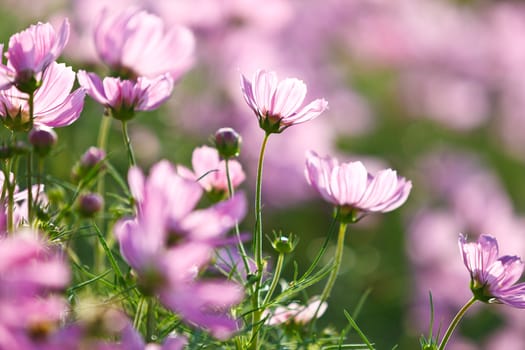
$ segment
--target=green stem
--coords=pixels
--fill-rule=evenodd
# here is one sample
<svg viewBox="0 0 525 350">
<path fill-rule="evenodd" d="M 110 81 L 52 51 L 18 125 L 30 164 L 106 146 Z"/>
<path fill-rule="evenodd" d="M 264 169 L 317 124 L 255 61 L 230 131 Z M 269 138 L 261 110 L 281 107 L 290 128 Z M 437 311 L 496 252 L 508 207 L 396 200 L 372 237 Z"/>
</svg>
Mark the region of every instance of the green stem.
<svg viewBox="0 0 525 350">
<path fill-rule="evenodd" d="M 107 146 L 107 142 L 112 119 L 109 115 L 104 114 L 102 118 L 99 130 L 97 142 L 97 147 L 103 150 L 106 150 Z"/>
<path fill-rule="evenodd" d="M 235 222 L 235 226 L 234 228 L 237 239 L 237 243 L 240 254 L 245 268 L 246 274 L 250 273 L 246 250 L 243 244 L 240 236 L 240 232 L 238 222 Z M 225 159 L 225 165 L 227 181 L 228 189 L 228 198 L 232 198 L 234 194 L 234 189 L 232 184 L 230 172 L 229 167 L 229 159 Z"/>
<path fill-rule="evenodd" d="M 133 328 L 138 329 L 143 315 L 143 312 L 145 305 L 147 297 L 143 296 L 140 299 L 136 309 L 133 321 Z"/>
<path fill-rule="evenodd" d="M 155 324 L 155 302 L 154 298 L 150 297 L 147 300 L 147 305 L 148 311 L 147 309 L 146 330 L 146 342 L 151 342 L 155 340 L 154 338 Z"/>
<path fill-rule="evenodd" d="M 338 275 L 343 255 L 345 234 L 346 234 L 347 223 L 340 223 L 336 249 L 334 265 L 333 269 L 330 275 L 326 285 L 322 293 L 320 301 L 320 305 L 327 300 L 330 295 L 331 291 L 336 280 Z M 318 309 L 315 313 L 317 314 Z"/>
<path fill-rule="evenodd" d="M 130 167 L 135 166 L 136 162 L 134 154 L 129 136 L 128 132 L 127 123 L 126 121 L 122 121 L 122 131 L 125 144 L 127 149 L 129 162 Z"/>
<path fill-rule="evenodd" d="M 37 186 L 37 190 L 35 200 L 35 205 L 39 205 L 38 204 L 41 188 L 41 181 L 42 181 L 41 177 L 43 173 L 43 168 L 44 164 L 43 159 L 42 157 L 38 157 L 37 168 L 36 180 Z"/>
<path fill-rule="evenodd" d="M 339 208 L 336 208 L 332 219 L 329 226 L 328 233 L 322 246 L 320 250 L 314 259 L 311 265 L 301 278 L 301 280 L 303 280 L 307 278 L 313 271 L 326 251 L 329 242 L 336 230 L 336 226 L 337 218 L 339 214 Z"/>
<path fill-rule="evenodd" d="M 4 170 L 4 185 L 7 191 L 7 232 L 11 234 L 14 230 L 14 221 L 13 217 L 14 211 L 14 184 L 11 183 L 11 176 L 10 178 L 11 171 L 14 161 L 13 159 L 6 159 L 6 166 Z"/>
<path fill-rule="evenodd" d="M 254 244 L 255 258 L 259 276 L 261 281 L 263 267 L 262 254 L 262 243 L 263 237 L 262 218 L 261 201 L 262 179 L 263 165 L 264 155 L 269 136 L 270 134 L 266 133 L 261 148 L 258 163 L 258 167 L 256 185 L 255 211 L 256 217 L 256 224 L 254 240 Z"/>
<path fill-rule="evenodd" d="M 447 344 L 450 337 L 462 318 L 466 312 L 474 303 L 477 299 L 474 297 L 472 297 L 458 312 L 452 321 L 447 330 L 438 348 L 438 350 L 444 350 Z"/>
<path fill-rule="evenodd" d="M 97 142 L 97 147 L 102 150 L 106 151 L 108 138 L 112 120 L 112 118 L 106 114 L 104 114 L 100 124 Z M 102 272 L 103 267 L 104 263 L 104 249 L 100 243 L 95 243 L 94 252 L 95 272 Z M 103 173 L 98 179 L 97 186 L 97 192 L 102 196 L 104 200 L 102 204 L 101 212 L 104 212 L 105 200 L 105 178 Z M 105 226 L 104 215 L 100 215 L 97 220 L 97 224 L 105 232 Z M 80 191 L 76 191 L 76 195 L 78 195 Z"/>
<path fill-rule="evenodd" d="M 279 281 L 281 272 L 283 267 L 284 259 L 284 254 L 280 253 L 278 257 L 275 269 L 273 278 L 269 289 L 263 302 L 263 310 L 261 311 L 264 311 L 265 306 L 268 304 L 271 299 L 271 297 L 275 290 Z"/>
<path fill-rule="evenodd" d="M 259 336 L 258 332 L 260 327 L 259 323 L 261 318 L 262 312 L 260 309 L 260 290 L 263 274 L 262 244 L 263 236 L 261 202 L 262 177 L 264 154 L 270 133 L 266 133 L 262 143 L 258 163 L 256 186 L 255 211 L 256 219 L 256 223 L 254 235 L 254 244 L 253 244 L 257 268 L 257 272 L 255 290 L 252 296 L 252 305 L 253 309 L 252 318 L 252 336 L 250 348 L 255 350 L 259 348 L 258 340 Z"/>
<path fill-rule="evenodd" d="M 32 221 L 32 208 L 33 204 L 32 191 L 32 150 L 29 150 L 27 157 L 27 191 L 28 195 L 27 202 L 27 214 L 28 224 L 31 225 Z M 32 125 L 34 117 L 34 94 L 33 92 L 29 94 L 28 102 L 29 110 L 29 117 Z"/>
<path fill-rule="evenodd" d="M 32 208 L 33 204 L 32 185 L 32 151 L 28 151 L 30 152 L 27 155 L 27 165 L 26 163 L 27 169 L 27 215 L 28 223 L 31 227 L 32 219 Z"/>
</svg>

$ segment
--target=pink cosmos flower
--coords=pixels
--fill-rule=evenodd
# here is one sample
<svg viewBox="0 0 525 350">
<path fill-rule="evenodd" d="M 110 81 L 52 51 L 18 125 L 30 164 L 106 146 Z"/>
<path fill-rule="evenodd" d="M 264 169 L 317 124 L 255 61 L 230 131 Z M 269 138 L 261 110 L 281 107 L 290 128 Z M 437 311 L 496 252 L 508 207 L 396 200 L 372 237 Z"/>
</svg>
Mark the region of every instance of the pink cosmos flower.
<svg viewBox="0 0 525 350">
<path fill-rule="evenodd" d="M 459 240 L 459 245 L 463 258 L 464 263 L 471 275 L 471 289 L 474 295 L 478 300 L 489 303 L 503 303 L 518 308 L 525 308 L 525 283 L 515 284 L 520 278 L 524 268 L 522 260 L 517 256 L 511 256 L 507 255 L 498 257 L 499 252 L 497 240 L 493 237 L 489 235 L 481 235 L 475 243 L 467 243 L 466 236 L 460 235 Z"/>
<path fill-rule="evenodd" d="M 319 299 L 313 299 L 309 301 L 307 305 L 303 305 L 293 302 L 285 306 L 279 306 L 272 312 L 265 310 L 265 313 L 263 317 L 268 317 L 265 322 L 268 325 L 291 324 L 292 323 L 300 325 L 304 325 L 312 320 L 315 315 L 318 319 L 323 315 L 327 308 L 327 303 L 325 302 L 321 303 Z M 318 307 L 319 311 L 317 312 Z"/>
<path fill-rule="evenodd" d="M 363 213 L 378 212 L 389 212 L 399 207 L 406 201 L 412 186 L 411 182 L 402 177 L 398 177 L 395 170 L 390 169 L 382 170 L 372 177 L 361 162 L 352 162 L 339 164 L 335 158 L 318 156 L 314 151 L 308 151 L 306 157 L 306 166 L 305 173 L 308 183 L 327 201 L 345 209 L 352 214 L 354 220 L 359 220 L 354 215 Z"/>
<path fill-rule="evenodd" d="M 89 96 L 112 111 L 112 116 L 120 120 L 130 120 L 134 115 L 135 111 L 146 111 L 156 109 L 169 98 L 173 89 L 173 80 L 170 75 L 166 74 L 150 79 L 144 77 L 140 77 L 135 81 L 111 77 L 105 77 L 103 81 L 95 74 L 86 72 L 82 70 L 78 72 L 78 78 L 80 85 L 86 89 Z"/>
<path fill-rule="evenodd" d="M 103 12 L 98 23 L 95 27 L 95 45 L 101 59 L 113 69 L 124 77 L 135 78 L 139 76 L 153 78 L 168 72 L 175 81 L 192 65 L 195 42 L 194 37 L 190 30 L 182 26 L 174 26 L 167 28 L 160 17 L 135 8 L 131 8 L 126 11 L 118 13 Z"/>
<path fill-rule="evenodd" d="M 307 86 L 302 81 L 295 78 L 287 78 L 281 81 L 277 81 L 277 76 L 275 72 L 268 72 L 264 70 L 259 70 L 255 74 L 251 82 L 243 75 L 241 75 L 241 87 L 245 101 L 255 113 L 259 121 L 260 127 L 268 133 L 279 133 L 293 125 L 305 122 L 313 119 L 320 115 L 328 106 L 327 100 L 321 99 L 317 99 L 305 106 L 301 108 L 307 91 Z"/>
<path fill-rule="evenodd" d="M 6 90 L 0 91 L 0 114 L 5 125 L 13 130 L 27 130 L 31 129 L 33 125 L 41 125 L 53 128 L 56 127 L 61 127 L 69 125 L 78 119 L 83 108 L 85 92 L 83 88 L 71 92 L 75 79 L 75 74 L 70 67 L 67 67 L 63 64 L 52 62 L 44 72 L 41 81 L 41 86 L 34 92 L 34 119 L 30 121 L 29 114 L 28 95 L 13 87 Z"/>
<path fill-rule="evenodd" d="M 136 272 L 138 284 L 143 293 L 158 296 L 163 304 L 180 315 L 188 322 L 210 330 L 215 337 L 222 339 L 228 338 L 237 328 L 237 322 L 227 315 L 228 310 L 243 298 L 242 288 L 231 282 L 223 280 L 199 280 L 197 275 L 211 260 L 215 246 L 223 240 L 226 233 L 246 214 L 246 200 L 242 194 L 238 194 L 228 200 L 205 209 L 194 210 L 202 194 L 201 186 L 193 180 L 182 178 L 168 161 L 162 161 L 153 166 L 147 179 L 138 168 L 131 168 L 128 175 L 128 182 L 137 206 L 137 216 L 132 219 L 125 219 L 118 222 L 115 231 L 123 257 Z"/>
<path fill-rule="evenodd" d="M 58 32 L 56 32 L 51 24 L 47 23 L 39 23 L 11 36 L 9 43 L 9 47 L 6 56 L 8 59 L 8 64 L 1 69 L 3 71 L 14 78 L 13 82 L 19 87 L 23 87 L 33 79 L 40 80 L 39 72 L 41 73 L 53 62 L 58 58 L 67 43 L 69 36 L 69 23 L 67 19 L 64 19 Z"/>
<path fill-rule="evenodd" d="M 193 171 L 181 166 L 177 169 L 180 174 L 191 179 L 198 180 L 198 182 L 207 192 L 214 191 L 221 193 L 227 193 L 228 189 L 228 183 L 226 173 L 226 166 L 225 161 L 220 159 L 217 149 L 206 146 L 195 148 L 192 155 L 192 161 Z M 228 165 L 233 189 L 237 187 L 245 180 L 245 174 L 240 163 L 235 160 L 229 160 Z"/>
</svg>

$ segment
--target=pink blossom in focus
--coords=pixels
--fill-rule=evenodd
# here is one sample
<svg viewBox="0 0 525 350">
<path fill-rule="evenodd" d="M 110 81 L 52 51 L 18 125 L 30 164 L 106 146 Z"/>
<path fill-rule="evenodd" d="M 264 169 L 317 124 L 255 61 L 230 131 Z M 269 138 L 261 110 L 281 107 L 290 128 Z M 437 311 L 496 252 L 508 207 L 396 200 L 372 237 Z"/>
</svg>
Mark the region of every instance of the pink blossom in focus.
<svg viewBox="0 0 525 350">
<path fill-rule="evenodd" d="M 11 36 L 8 49 L 6 55 L 8 62 L 7 66 L 14 78 L 14 83 L 21 87 L 34 78 L 38 80 L 41 76 L 35 76 L 42 72 L 53 62 L 58 58 L 67 43 L 69 36 L 69 23 L 67 19 L 64 19 L 58 32 L 56 32 L 52 25 L 48 23 L 39 23 L 31 26 L 27 29 Z"/>
<path fill-rule="evenodd" d="M 12 87 L 6 90 L 0 91 L 0 114 L 6 126 L 14 130 L 26 130 L 31 129 L 32 125 L 41 125 L 53 128 L 56 127 L 61 127 L 69 125 L 78 119 L 83 108 L 85 92 L 83 88 L 71 92 L 75 79 L 75 74 L 70 67 L 67 67 L 63 64 L 52 62 L 44 72 L 41 81 L 41 86 L 34 92 L 34 118 L 31 122 L 29 114 L 28 95 Z"/>
<path fill-rule="evenodd" d="M 347 209 L 351 212 L 355 210 L 362 213 L 375 212 L 387 212 L 396 209 L 406 201 L 412 186 L 411 182 L 402 177 L 398 177 L 395 171 L 390 169 L 382 170 L 372 177 L 361 162 L 339 163 L 335 158 L 318 156 L 315 152 L 309 151 L 307 155 L 305 173 L 308 182 L 324 199 L 333 204 Z"/>
<path fill-rule="evenodd" d="M 165 74 L 152 79 L 144 77 L 140 77 L 135 81 L 111 77 L 105 77 L 103 81 L 95 73 L 88 73 L 82 70 L 78 72 L 78 78 L 80 85 L 86 89 L 89 96 L 107 108 L 111 110 L 113 117 L 120 120 L 126 120 L 131 119 L 134 115 L 135 111 L 146 111 L 156 109 L 169 98 L 173 89 L 173 80 L 170 75 Z"/>
<path fill-rule="evenodd" d="M 192 162 L 193 172 L 184 167 L 179 167 L 178 170 L 180 174 L 195 180 L 207 191 L 228 192 L 228 183 L 226 173 L 226 165 L 225 161 L 220 159 L 218 151 L 214 148 L 206 146 L 202 146 L 194 149 L 192 156 Z M 229 160 L 228 164 L 231 182 L 233 189 L 237 187 L 244 181 L 245 177 L 241 164 L 235 160 Z"/>
<path fill-rule="evenodd" d="M 459 246 L 463 257 L 463 261 L 470 273 L 471 277 L 471 289 L 476 299 L 489 303 L 503 303 L 518 308 L 525 308 L 525 283 L 515 284 L 520 278 L 524 268 L 522 260 L 517 256 L 511 256 L 507 255 L 498 257 L 499 252 L 498 247 L 497 240 L 493 237 L 489 235 L 481 235 L 475 243 L 467 243 L 466 236 L 460 235 L 459 242 Z"/>
<path fill-rule="evenodd" d="M 461 264 L 450 264 L 451 259 L 457 259 L 457 232 L 468 232 L 477 237 L 481 232 L 500 231 L 499 246 L 505 250 L 512 250 L 519 255 L 525 254 L 525 241 L 522 233 L 525 229 L 525 218 L 516 214 L 512 201 L 496 174 L 481 166 L 479 159 L 471 154 L 458 153 L 455 149 L 454 152 L 434 152 L 425 156 L 421 173 L 425 175 L 419 179 L 421 186 L 427 187 L 431 191 L 427 198 L 431 198 L 440 209 L 428 208 L 413 217 L 408 230 L 407 250 L 414 272 L 413 305 L 414 330 L 416 335 L 427 330 L 429 317 L 428 294 L 430 290 L 434 298 L 434 311 L 435 315 L 434 332 L 438 331 L 439 325 L 448 323 L 472 293 L 469 288 L 469 278 Z M 490 312 L 496 312 L 505 318 L 506 329 L 512 328 L 513 333 L 523 334 L 523 313 L 520 309 L 510 308 L 493 308 Z M 487 334 L 490 344 L 495 343 L 498 333 L 504 330 L 499 328 L 493 333 Z M 469 315 L 476 317 L 475 313 L 482 308 L 474 305 Z M 452 285 L 463 286 L 460 288 L 448 288 Z M 490 345 L 487 349 L 501 349 Z"/>
<path fill-rule="evenodd" d="M 301 108 L 307 91 L 306 85 L 302 81 L 295 78 L 287 78 L 281 81 L 277 81 L 277 76 L 275 72 L 268 72 L 264 70 L 259 70 L 255 74 L 251 82 L 241 74 L 241 87 L 245 101 L 254 112 L 259 120 L 260 127 L 268 133 L 279 133 L 290 126 L 308 121 L 313 119 L 320 115 L 328 106 L 327 100 L 322 99 L 318 99 Z"/>
<path fill-rule="evenodd" d="M 175 25 L 167 28 L 160 17 L 135 8 L 131 8 L 123 12 L 113 13 L 104 10 L 95 28 L 95 45 L 101 59 L 113 69 L 124 77 L 135 78 L 139 76 L 153 78 L 168 72 L 175 81 L 192 65 L 195 42 L 193 35 L 187 28 Z"/>
</svg>

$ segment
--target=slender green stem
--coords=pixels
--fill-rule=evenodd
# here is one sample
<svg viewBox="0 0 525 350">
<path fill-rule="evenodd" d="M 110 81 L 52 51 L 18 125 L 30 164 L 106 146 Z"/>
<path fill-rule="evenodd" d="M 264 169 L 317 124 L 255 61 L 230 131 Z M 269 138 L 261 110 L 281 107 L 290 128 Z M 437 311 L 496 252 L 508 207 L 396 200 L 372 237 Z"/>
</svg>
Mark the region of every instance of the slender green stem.
<svg viewBox="0 0 525 350">
<path fill-rule="evenodd" d="M 107 144 L 112 118 L 104 113 L 100 124 L 98 137 L 97 142 L 97 147 L 102 150 L 106 151 L 107 147 Z M 99 177 L 97 185 L 97 191 L 100 195 L 104 196 L 105 186 L 104 175 Z M 102 207 L 100 212 L 104 212 L 104 208 Z M 104 206 L 104 201 L 103 204 Z"/>
<path fill-rule="evenodd" d="M 28 224 L 31 225 L 32 221 L 32 210 L 33 204 L 32 183 L 32 151 L 29 151 L 27 155 L 27 197 L 27 214 Z"/>
<path fill-rule="evenodd" d="M 105 151 L 107 148 L 107 143 L 112 120 L 110 116 L 104 113 L 100 124 L 97 142 L 97 147 L 100 149 Z M 94 250 L 95 272 L 102 272 L 104 259 L 104 249 L 100 243 L 95 243 Z M 105 177 L 103 173 L 98 179 L 97 186 L 97 191 L 104 199 L 102 203 L 101 212 L 104 212 L 105 201 Z M 98 227 L 101 227 L 102 231 L 105 231 L 105 223 L 104 216 L 100 215 L 97 220 Z M 78 190 L 75 194 L 75 196 L 78 196 L 79 192 Z"/>
<path fill-rule="evenodd" d="M 247 255 L 245 248 L 243 244 L 240 236 L 240 232 L 238 222 L 235 222 L 235 226 L 234 228 L 237 239 L 237 243 L 238 247 L 244 266 L 247 275 L 249 272 L 249 267 Z M 230 171 L 229 166 L 229 159 L 225 159 L 225 165 L 227 181 L 228 189 L 228 198 L 232 198 L 234 194 L 234 189 L 232 184 Z"/>
<path fill-rule="evenodd" d="M 126 121 L 122 121 L 122 131 L 125 144 L 127 149 L 129 162 L 130 167 L 135 166 L 136 162 L 134 154 L 129 136 L 128 132 L 127 123 Z"/>
<path fill-rule="evenodd" d="M 137 309 L 136 309 L 133 321 L 133 326 L 135 329 L 139 329 L 139 327 L 143 314 L 144 309 L 146 302 L 147 297 L 142 295 L 137 306 Z"/>
<path fill-rule="evenodd" d="M 330 295 L 332 289 L 334 285 L 338 275 L 342 259 L 344 247 L 344 243 L 347 225 L 347 223 L 340 223 L 336 249 L 334 264 L 333 270 L 332 270 L 326 285 L 322 293 L 320 301 L 321 301 L 320 305 L 327 300 Z"/>
<path fill-rule="evenodd" d="M 268 304 L 271 299 L 271 297 L 275 290 L 279 281 L 281 272 L 283 267 L 284 259 L 284 254 L 280 253 L 277 260 L 276 266 L 274 271 L 274 275 L 269 289 L 262 304 L 264 309 L 267 304 Z"/>
<path fill-rule="evenodd" d="M 4 185 L 7 191 L 7 232 L 11 234 L 14 230 L 14 221 L 13 217 L 14 211 L 14 184 L 10 181 L 12 181 L 10 174 L 11 174 L 11 170 L 14 160 L 12 159 L 6 159 L 6 166 L 4 170 Z"/>
<path fill-rule="evenodd" d="M 147 307 L 146 332 L 146 340 L 147 342 L 151 342 L 155 340 L 154 338 L 154 334 L 156 325 L 155 312 L 155 302 L 154 298 L 150 297 L 147 300 Z"/>
<path fill-rule="evenodd" d="M 328 229 L 328 233 L 322 246 L 320 250 L 314 259 L 311 265 L 301 278 L 301 280 L 302 280 L 308 277 L 313 271 L 326 251 L 328 244 L 328 243 L 335 232 L 336 230 L 336 226 L 337 218 L 339 214 L 339 210 L 340 209 L 336 208 Z"/>
<path fill-rule="evenodd" d="M 450 337 L 462 318 L 466 312 L 474 303 L 477 299 L 474 297 L 472 297 L 458 312 L 452 321 L 447 330 L 438 348 L 438 350 L 444 350 L 447 344 Z"/>
<path fill-rule="evenodd" d="M 38 205 L 39 197 L 40 195 L 42 178 L 41 177 L 43 173 L 43 168 L 44 164 L 43 159 L 42 157 L 38 157 L 37 167 L 37 171 L 36 178 L 37 188 L 35 200 L 35 205 Z"/>
<path fill-rule="evenodd" d="M 257 268 L 257 272 L 255 290 L 252 295 L 252 305 L 253 309 L 252 318 L 252 336 L 250 349 L 259 349 L 259 324 L 262 314 L 262 310 L 260 310 L 260 290 L 263 274 L 262 244 L 263 236 L 262 220 L 261 199 L 262 179 L 263 163 L 265 150 L 270 134 L 266 133 L 262 143 L 258 162 L 258 166 L 256 184 L 255 212 L 256 218 L 256 223 L 254 235 L 254 242 L 253 244 Z"/>
<path fill-rule="evenodd" d="M 99 130 L 97 142 L 97 147 L 103 150 L 106 150 L 107 146 L 107 142 L 112 119 L 111 117 L 105 114 L 104 114 L 102 118 Z"/>
<path fill-rule="evenodd" d="M 262 217 L 261 201 L 262 183 L 262 179 L 263 165 L 264 155 L 269 136 L 270 134 L 266 133 L 261 148 L 258 163 L 258 167 L 256 185 L 255 211 L 256 217 L 256 223 L 254 240 L 254 244 L 255 258 L 259 276 L 262 277 L 263 264 L 262 257 L 262 242 L 263 238 Z"/>
<path fill-rule="evenodd" d="M 32 187 L 32 150 L 30 150 L 27 155 L 27 191 L 28 195 L 27 202 L 27 218 L 30 226 L 32 222 L 32 208 L 33 204 Z M 32 125 L 34 117 L 34 94 L 33 92 L 29 94 L 28 102 L 29 110 L 29 116 Z"/>
</svg>

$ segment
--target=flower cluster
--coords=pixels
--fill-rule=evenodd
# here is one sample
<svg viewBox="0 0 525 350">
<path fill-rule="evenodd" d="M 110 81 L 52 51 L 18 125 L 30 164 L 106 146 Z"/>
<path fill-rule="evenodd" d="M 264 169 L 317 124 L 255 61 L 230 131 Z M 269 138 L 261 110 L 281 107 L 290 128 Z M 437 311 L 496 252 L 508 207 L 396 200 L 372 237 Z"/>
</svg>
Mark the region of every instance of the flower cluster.
<svg viewBox="0 0 525 350">
<path fill-rule="evenodd" d="M 69 23 L 66 19 L 62 24 L 58 33 L 54 29 L 49 23 L 33 25 L 23 31 L 12 36 L 9 41 L 9 47 L 6 54 L 8 63 L 0 65 L 0 71 L 4 72 L 3 80 L 7 82 L 2 85 L 3 89 L 0 93 L 0 114 L 5 126 L 14 131 L 26 131 L 31 129 L 34 124 L 50 127 L 61 127 L 69 125 L 78 119 L 82 110 L 85 93 L 83 89 L 78 89 L 71 93 L 75 79 L 75 74 L 70 67 L 55 62 L 67 43 L 69 35 Z"/>
<path fill-rule="evenodd" d="M 102 81 L 96 74 L 83 71 L 79 72 L 79 82 L 93 99 L 105 106 L 110 115 L 120 120 L 125 121 L 133 118 L 136 111 L 149 111 L 157 108 L 168 99 L 172 92 L 174 81 L 180 77 L 191 65 L 193 61 L 194 41 L 193 33 L 183 26 L 174 26 L 167 29 L 161 18 L 142 10 L 132 8 L 121 13 L 111 13 L 105 10 L 101 15 L 94 34 L 95 46 L 102 61 L 107 64 L 118 77 L 105 77 Z"/>
<path fill-rule="evenodd" d="M 74 27 L 66 18 L 58 26 L 41 22 L 11 36 L 0 66 L 0 118 L 7 129 L 0 150 L 0 349 L 177 350 L 187 348 L 263 349 L 268 348 L 359 348 L 364 344 L 346 344 L 347 327 L 339 333 L 319 319 L 328 312 L 342 312 L 368 348 L 374 348 L 354 320 L 365 298 L 350 313 L 335 301 L 337 281 L 346 266 L 355 265 L 358 249 L 350 252 L 345 241 L 350 227 L 371 214 L 392 212 L 406 203 L 412 190 L 412 182 L 386 166 L 371 172 L 360 161 L 342 162 L 331 156 L 320 156 L 311 148 L 326 152 L 308 137 L 300 154 L 303 187 L 309 187 L 335 210 L 322 245 L 313 240 L 305 248 L 302 232 L 283 234 L 281 229 L 269 230 L 266 219 L 268 192 L 263 190 L 264 165 L 276 165 L 264 157 L 269 153 L 281 154 L 267 146 L 280 139 L 282 144 L 274 144 L 283 155 L 297 127 L 332 111 L 323 97 L 306 103 L 307 84 L 296 77 L 279 80 L 275 71 L 257 68 L 251 79 L 242 73 L 234 91 L 238 101 L 244 101 L 258 120 L 251 129 L 242 119 L 243 131 L 255 129 L 261 141 L 256 166 L 254 208 L 248 207 L 248 195 L 241 189 L 251 171 L 243 166 L 253 154 L 241 154 L 242 137 L 234 128 L 221 128 L 212 136 L 213 147 L 201 146 L 193 149 L 190 167 L 179 160 L 179 150 L 166 149 L 165 157 L 178 160 L 151 161 L 146 174 L 135 158 L 131 140 L 137 136 L 126 129 L 138 112 L 156 110 L 167 102 L 181 76 L 196 63 L 196 37 L 222 37 L 233 28 L 244 35 L 248 20 L 267 22 L 266 33 L 282 29 L 287 21 L 285 0 L 272 0 L 255 16 L 251 7 L 238 1 L 226 2 L 220 16 L 198 25 L 196 35 L 186 26 L 135 6 L 108 4 L 93 16 L 92 44 L 107 73 L 93 66 L 77 72 L 59 61 Z M 432 319 L 428 339 L 421 337 L 420 344 L 424 350 L 444 350 L 467 310 L 477 301 L 525 309 L 525 283 L 518 283 L 525 266 L 519 256 L 500 255 L 496 238 L 483 234 L 473 243 L 460 234 L 459 249 L 469 274 L 472 296 L 452 320 L 443 335 L 434 336 Z M 103 107 L 97 145 L 88 148 L 70 170 L 71 184 L 46 171 L 45 162 L 61 161 L 59 144 L 57 128 L 69 126 L 82 116 L 86 94 Z M 127 166 L 120 162 L 122 154 L 114 149 L 112 122 L 120 124 L 129 162 Z M 460 192 L 457 185 L 440 187 L 458 203 L 466 196 L 482 196 L 475 190 Z M 388 5 L 358 3 L 349 7 L 357 14 Z M 272 178 L 284 188 L 291 182 L 285 169 Z M 488 203 L 457 212 L 472 219 L 473 212 L 486 210 Z M 315 251 L 308 267 L 294 254 Z M 309 85 L 315 95 L 329 88 L 318 81 Z M 220 103 L 236 99 L 221 87 Z M 314 217 L 299 216 L 305 232 Z M 309 295 L 315 284 L 323 284 L 319 297 Z M 208 29 L 220 22 L 224 23 L 219 36 Z M 280 8 L 281 16 L 269 16 L 265 8 Z M 254 145 L 255 132 L 244 139 Z M 242 222 L 251 211 L 253 222 Z M 147 1 L 149 10 L 161 6 Z M 286 44 L 294 51 L 296 43 L 292 40 Z M 403 147 L 411 148 L 411 134 Z M 447 165 L 443 175 L 451 182 Z M 229 49 L 219 39 L 221 51 Z M 441 177 L 434 170 L 429 177 Z M 150 143 L 134 141 L 142 147 Z M 241 114 L 241 107 L 230 111 Z"/>
</svg>

